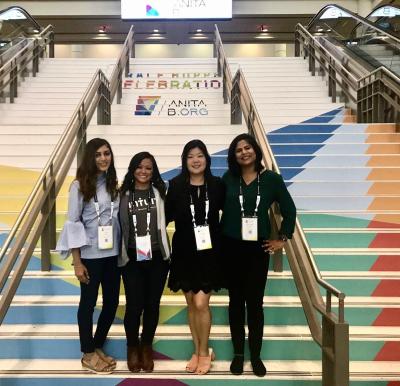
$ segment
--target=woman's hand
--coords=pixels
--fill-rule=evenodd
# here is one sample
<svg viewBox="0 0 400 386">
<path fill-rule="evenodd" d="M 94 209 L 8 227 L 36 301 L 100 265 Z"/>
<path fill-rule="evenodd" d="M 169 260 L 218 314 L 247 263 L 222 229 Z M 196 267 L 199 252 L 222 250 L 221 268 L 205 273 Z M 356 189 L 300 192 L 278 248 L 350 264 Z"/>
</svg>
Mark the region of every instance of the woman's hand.
<svg viewBox="0 0 400 386">
<path fill-rule="evenodd" d="M 282 249 L 285 243 L 284 241 L 280 240 L 264 240 L 262 246 L 265 252 L 269 253 L 273 253 L 277 250 Z"/>
<path fill-rule="evenodd" d="M 79 279 L 78 280 L 81 282 L 85 284 L 88 284 L 90 279 L 89 276 L 87 268 L 81 263 L 82 264 L 74 265 L 75 276 Z"/>
</svg>

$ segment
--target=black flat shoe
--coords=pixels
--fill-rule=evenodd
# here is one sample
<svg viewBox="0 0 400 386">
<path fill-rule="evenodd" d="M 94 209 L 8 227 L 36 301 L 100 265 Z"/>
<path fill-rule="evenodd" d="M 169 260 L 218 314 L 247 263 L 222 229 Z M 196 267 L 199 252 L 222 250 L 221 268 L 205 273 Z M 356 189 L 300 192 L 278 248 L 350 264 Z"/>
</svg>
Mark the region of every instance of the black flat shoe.
<svg viewBox="0 0 400 386">
<path fill-rule="evenodd" d="M 267 371 L 265 366 L 262 361 L 258 356 L 257 358 L 251 359 L 251 363 L 253 371 L 254 374 L 259 377 L 263 377 L 265 376 Z"/>
<path fill-rule="evenodd" d="M 244 355 L 236 354 L 238 355 L 235 355 L 231 363 L 230 368 L 230 372 L 235 375 L 241 375 L 243 372 Z"/>
</svg>

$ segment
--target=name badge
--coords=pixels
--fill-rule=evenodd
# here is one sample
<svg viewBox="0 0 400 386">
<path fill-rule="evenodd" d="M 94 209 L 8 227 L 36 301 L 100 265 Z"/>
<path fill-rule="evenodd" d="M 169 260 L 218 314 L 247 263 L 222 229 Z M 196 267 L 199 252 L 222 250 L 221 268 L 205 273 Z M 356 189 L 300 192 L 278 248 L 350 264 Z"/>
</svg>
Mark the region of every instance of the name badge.
<svg viewBox="0 0 400 386">
<path fill-rule="evenodd" d="M 136 236 L 136 247 L 137 261 L 148 261 L 152 260 L 151 238 L 149 234 L 145 236 Z"/>
<path fill-rule="evenodd" d="M 101 250 L 112 249 L 113 247 L 113 228 L 112 224 L 107 226 L 99 226 L 98 229 L 98 248 Z"/>
<path fill-rule="evenodd" d="M 257 241 L 258 239 L 258 218 L 256 217 L 242 217 L 242 239 L 248 241 Z"/>
<path fill-rule="evenodd" d="M 212 248 L 212 244 L 210 234 L 209 227 L 208 225 L 204 225 L 202 226 L 198 226 L 194 227 L 194 231 L 195 235 L 197 249 L 198 251 L 210 249 Z"/>
</svg>

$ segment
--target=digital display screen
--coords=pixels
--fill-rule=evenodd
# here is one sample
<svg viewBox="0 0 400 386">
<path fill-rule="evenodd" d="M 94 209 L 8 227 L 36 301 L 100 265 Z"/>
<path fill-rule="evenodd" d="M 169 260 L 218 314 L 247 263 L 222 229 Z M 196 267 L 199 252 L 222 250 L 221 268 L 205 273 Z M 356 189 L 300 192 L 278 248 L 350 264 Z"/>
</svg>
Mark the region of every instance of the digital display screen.
<svg viewBox="0 0 400 386">
<path fill-rule="evenodd" d="M 232 0 L 121 0 L 121 15 L 122 19 L 139 20 L 170 19 L 232 19 Z"/>
</svg>

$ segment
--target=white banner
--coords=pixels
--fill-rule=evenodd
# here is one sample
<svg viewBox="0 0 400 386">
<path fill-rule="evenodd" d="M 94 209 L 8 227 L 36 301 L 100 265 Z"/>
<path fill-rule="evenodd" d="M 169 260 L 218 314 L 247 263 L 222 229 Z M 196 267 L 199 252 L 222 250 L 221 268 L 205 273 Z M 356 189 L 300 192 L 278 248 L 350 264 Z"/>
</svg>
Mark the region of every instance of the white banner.
<svg viewBox="0 0 400 386">
<path fill-rule="evenodd" d="M 232 0 L 121 0 L 121 15 L 122 19 L 138 19 L 142 20 L 159 19 L 232 19 Z"/>
</svg>

